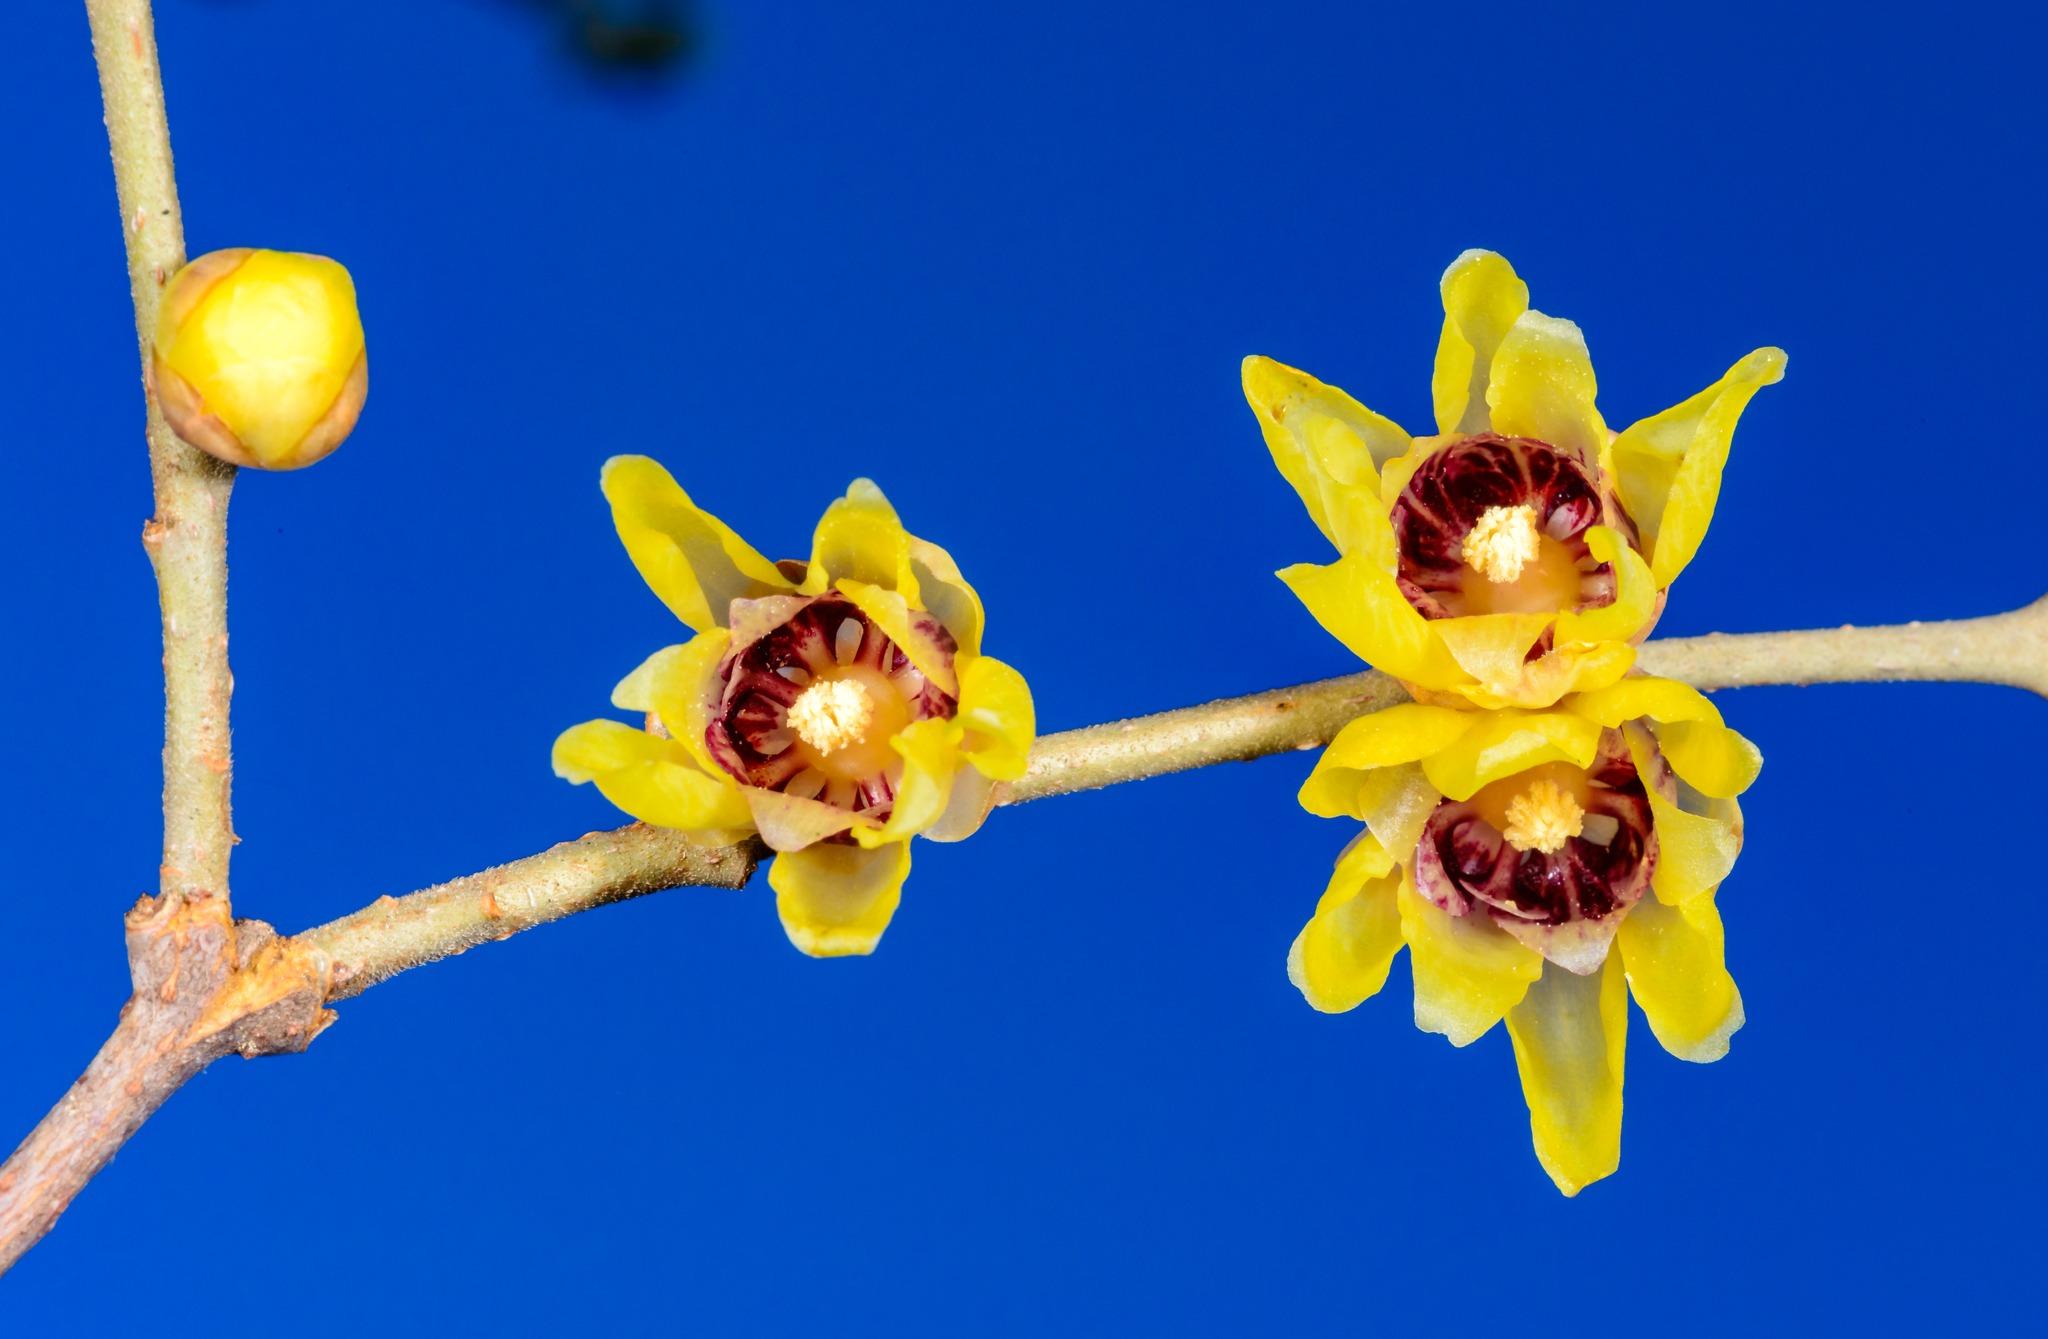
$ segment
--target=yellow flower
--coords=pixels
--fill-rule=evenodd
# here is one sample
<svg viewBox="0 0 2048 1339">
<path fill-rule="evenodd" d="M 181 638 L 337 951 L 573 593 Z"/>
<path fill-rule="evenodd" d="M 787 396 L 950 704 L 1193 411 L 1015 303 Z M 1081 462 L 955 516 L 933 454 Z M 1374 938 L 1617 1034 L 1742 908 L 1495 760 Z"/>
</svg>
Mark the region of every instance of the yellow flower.
<svg viewBox="0 0 2048 1339">
<path fill-rule="evenodd" d="M 1538 1159 L 1567 1196 L 1618 1167 L 1627 993 L 1631 990 L 1661 1045 L 1683 1060 L 1720 1059 L 1743 1020 L 1740 996 L 1724 964 L 1722 927 L 1714 897 L 1740 850 L 1743 823 L 1736 799 L 1761 768 L 1760 754 L 1696 690 L 1670 680 L 1630 676 L 1606 687 L 1565 697 L 1549 710 L 1473 710 L 1409 702 L 1362 717 L 1340 731 L 1300 791 L 1301 804 L 1314 815 L 1362 820 L 1368 828 L 1342 855 L 1312 918 L 1291 946 L 1288 974 L 1312 1006 L 1327 1013 L 1349 1010 L 1379 991 L 1401 946 L 1411 953 L 1416 1025 L 1464 1047 L 1505 1018 L 1522 1080 Z"/>
<path fill-rule="evenodd" d="M 857 479 L 817 524 L 810 561 L 771 562 L 693 502 L 659 463 L 624 455 L 606 462 L 602 483 L 618 533 L 639 573 L 695 638 L 657 651 L 616 687 L 614 705 L 649 716 L 648 731 L 610 720 L 592 720 L 563 732 L 553 748 L 554 769 L 570 782 L 593 782 L 609 800 L 638 819 L 720 844 L 755 834 L 777 853 L 768 878 L 789 940 L 814 957 L 872 952 L 896 908 L 909 865 L 910 836 L 959 841 L 977 829 L 990 808 L 994 783 L 1022 777 L 1035 728 L 1030 690 L 1017 670 L 980 652 L 984 618 L 981 600 L 943 549 L 910 535 L 874 483 Z"/>
<path fill-rule="evenodd" d="M 1611 684 L 1626 674 L 1662 608 L 1664 591 L 1695 554 L 1711 518 L 1736 421 L 1756 389 L 1781 379 L 1786 356 L 1776 348 L 1754 350 L 1707 390 L 1616 434 L 1595 409 L 1595 377 L 1579 328 L 1527 308 L 1527 288 L 1502 256 L 1469 250 L 1441 280 L 1445 315 L 1432 384 L 1438 433 L 1418 439 L 1314 377 L 1260 356 L 1245 360 L 1244 388 L 1275 462 L 1341 556 L 1328 566 L 1296 565 L 1279 574 L 1322 625 L 1361 658 L 1402 680 L 1419 699 L 1542 708 L 1566 694 Z"/>
<path fill-rule="evenodd" d="M 147 377 L 169 424 L 183 440 L 235 465 L 276 470 L 303 468 L 330 453 L 353 430 L 368 391 L 365 340 L 350 275 L 337 261 L 314 255 L 238 248 L 213 252 L 188 264 L 171 278 L 163 293 Z"/>
</svg>

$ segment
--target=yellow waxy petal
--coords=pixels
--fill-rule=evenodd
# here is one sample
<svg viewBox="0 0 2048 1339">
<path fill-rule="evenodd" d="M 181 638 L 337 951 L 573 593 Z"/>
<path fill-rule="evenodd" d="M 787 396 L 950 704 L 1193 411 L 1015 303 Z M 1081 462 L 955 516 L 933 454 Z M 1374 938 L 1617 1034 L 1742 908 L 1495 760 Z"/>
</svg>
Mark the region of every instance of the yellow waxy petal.
<svg viewBox="0 0 2048 1339">
<path fill-rule="evenodd" d="M 1781 380 L 1787 359 L 1781 349 L 1760 348 L 1738 362 L 1714 385 L 1668 410 L 1630 425 L 1611 444 L 1608 462 L 1623 502 L 1650 546 L 1652 572 L 1659 587 L 1668 586 L 1694 557 L 1711 521 L 1732 438 L 1741 414 L 1757 390 Z"/>
<path fill-rule="evenodd" d="M 1361 509 L 1370 508 L 1378 490 L 1378 465 L 1407 451 L 1412 441 L 1397 425 L 1365 408 L 1344 392 L 1272 359 L 1255 356 L 1245 359 L 1242 368 L 1243 389 L 1277 467 L 1303 501 L 1316 525 L 1341 553 L 1356 548 Z"/>
<path fill-rule="evenodd" d="M 1728 1052 L 1730 1038 L 1745 1022 L 1740 994 L 1725 965 L 1723 927 L 1711 890 L 1676 908 L 1653 898 L 1644 899 L 1629 910 L 1618 930 L 1617 944 L 1630 989 L 1661 1045 L 1679 1059 L 1703 1063 L 1717 1060 Z"/>
<path fill-rule="evenodd" d="M 855 827 L 863 821 L 851 812 L 831 804 L 752 786 L 740 786 L 740 793 L 749 809 L 753 825 L 766 845 L 779 852 L 798 851 Z"/>
<path fill-rule="evenodd" d="M 980 654 L 985 615 L 982 602 L 976 590 L 965 580 L 949 553 L 935 544 L 910 536 L 911 567 L 924 605 L 951 633 L 961 654 L 971 656 Z"/>
<path fill-rule="evenodd" d="M 1461 669 L 1477 681 L 1485 691 L 1510 695 L 1523 677 L 1528 651 L 1558 616 L 1550 613 L 1500 613 L 1464 616 L 1432 620 L 1429 625 Z"/>
<path fill-rule="evenodd" d="M 855 479 L 844 496 L 832 502 L 815 530 L 812 557 L 800 592 L 810 595 L 820 594 L 835 584 L 850 580 L 896 592 L 914 607 L 920 607 L 920 589 L 912 567 L 910 538 L 892 506 L 872 480 Z"/>
<path fill-rule="evenodd" d="M 1619 959 L 1611 954 L 1600 973 L 1581 977 L 1551 964 L 1506 1019 L 1531 1119 L 1532 1136 L 1538 1161 L 1566 1197 L 1615 1172 L 1619 1163 L 1628 996 Z"/>
<path fill-rule="evenodd" d="M 620 682 L 613 692 L 612 703 L 623 710 L 654 713 L 673 738 L 685 748 L 704 771 L 716 777 L 724 772 L 711 757 L 705 742 L 717 686 L 716 669 L 731 639 L 725 629 L 715 628 L 699 634 L 688 643 L 658 650 Z"/>
<path fill-rule="evenodd" d="M 1591 721 L 1565 712 L 1529 712 L 1506 710 L 1481 714 L 1470 730 L 1450 745 L 1421 761 L 1430 782 L 1449 799 L 1464 801 L 1487 784 L 1546 762 L 1567 761 L 1583 768 L 1590 765 L 1597 751 L 1602 727 Z"/>
<path fill-rule="evenodd" d="M 913 618 L 911 605 L 898 592 L 846 577 L 837 581 L 837 588 L 901 649 L 917 669 L 943 692 L 956 698 L 960 690 L 955 672 L 954 657 L 948 655 L 940 638 L 936 638 Z"/>
<path fill-rule="evenodd" d="M 1524 312 L 1503 338 L 1493 360 L 1486 393 L 1493 430 L 1508 436 L 1530 437 L 1581 453 L 1589 464 L 1596 462 L 1609 437 L 1595 405 L 1596 381 L 1583 335 L 1575 324 L 1533 311 Z"/>
<path fill-rule="evenodd" d="M 1678 777 L 1706 797 L 1730 799 L 1746 790 L 1758 778 L 1762 764 L 1761 753 L 1753 743 L 1732 729 L 1711 721 L 1687 721 L 1658 727 L 1655 731 L 1662 754 Z"/>
<path fill-rule="evenodd" d="M 769 880 L 785 932 L 794 946 L 815 958 L 871 954 L 895 912 L 910 865 L 908 843 L 895 842 L 874 850 L 842 844 L 826 844 L 778 854 L 769 870 Z"/>
<path fill-rule="evenodd" d="M 1742 842 L 1741 811 L 1735 799 L 1699 797 L 1705 813 L 1695 812 L 1665 797 L 1653 779 L 1665 775 L 1662 759 L 1641 727 L 1632 725 L 1623 731 L 1634 762 L 1644 780 L 1658 843 L 1658 856 L 1652 871 L 1651 886 L 1655 895 L 1669 905 L 1681 905 L 1713 890 L 1727 877 L 1740 853 Z"/>
<path fill-rule="evenodd" d="M 963 840 L 978 830 L 992 809 L 996 782 L 972 766 L 957 768 L 953 778 L 947 806 L 943 814 L 920 835 L 929 840 L 947 842 Z"/>
<path fill-rule="evenodd" d="M 1480 911 L 1456 918 L 1422 897 L 1405 870 L 1396 895 L 1403 938 L 1409 947 L 1414 981 L 1415 1022 L 1419 1029 L 1447 1036 L 1454 1046 L 1464 1047 L 1484 1034 L 1516 1005 L 1543 970 L 1543 957 L 1500 930 Z"/>
<path fill-rule="evenodd" d="M 1312 1007 L 1327 1014 L 1348 1011 L 1379 991 L 1403 942 L 1396 896 L 1400 876 L 1393 862 L 1372 838 L 1364 835 L 1341 855 L 1313 916 L 1291 945 L 1287 965 L 1289 978 Z"/>
<path fill-rule="evenodd" d="M 901 842 L 935 824 L 947 811 L 955 775 L 960 769 L 959 741 L 963 731 L 956 721 L 932 718 L 913 722 L 890 740 L 890 747 L 904 760 L 903 773 L 897 784 L 890 818 L 880 827 L 856 826 L 852 832 L 859 845 L 871 849 L 893 842 Z"/>
<path fill-rule="evenodd" d="M 960 747 L 963 758 L 982 774 L 997 781 L 1016 781 L 1024 775 L 1035 734 L 1035 709 L 1027 682 L 1017 670 L 994 657 L 980 656 L 965 660 L 960 667 L 960 693 L 955 722 L 965 730 Z"/>
<path fill-rule="evenodd" d="M 1434 688 L 1447 688 L 1469 681 L 1421 614 L 1401 595 L 1392 575 L 1359 552 L 1353 552 L 1328 565 L 1299 564 L 1277 573 L 1321 626 L 1362 660 L 1404 681 Z"/>
<path fill-rule="evenodd" d="M 661 465 L 645 456 L 616 456 L 605 462 L 601 487 L 611 506 L 615 528 L 637 570 L 656 595 L 687 626 L 699 631 L 726 624 L 730 601 L 792 588 L 773 563 L 751 548 L 725 523 L 699 508 Z"/>
<path fill-rule="evenodd" d="M 754 822 L 736 784 L 721 774 L 711 775 L 699 769 L 682 746 L 613 720 L 590 720 L 560 734 L 553 748 L 554 773 L 573 783 L 593 782 L 610 802 L 642 822 L 722 840 L 751 829 Z"/>
<path fill-rule="evenodd" d="M 1640 632 L 1656 610 L 1658 588 L 1647 562 L 1609 526 L 1591 526 L 1586 533 L 1588 548 L 1597 561 L 1613 565 L 1616 576 L 1616 599 L 1601 608 L 1563 613 L 1557 621 L 1555 642 L 1560 648 L 1577 643 L 1630 640 Z"/>
<path fill-rule="evenodd" d="M 1574 646 L 1561 644 L 1548 654 L 1524 666 L 1520 678 L 1514 682 L 1488 685 L 1469 683 L 1451 689 L 1472 706 L 1489 710 L 1507 708 L 1548 709 L 1573 692 L 1605 686 L 1621 679 L 1634 664 L 1635 648 L 1623 642 L 1599 642 Z"/>
<path fill-rule="evenodd" d="M 1617 728 L 1627 722 L 1645 718 L 1661 722 L 1706 721 L 1718 725 L 1723 720 L 1711 700 L 1687 684 L 1653 675 L 1625 679 L 1602 689 L 1580 692 L 1561 704 L 1564 709 L 1607 728 Z"/>
<path fill-rule="evenodd" d="M 1371 770 L 1359 786 L 1355 813 L 1384 848 L 1405 862 L 1414 850 L 1429 819 L 1441 797 L 1429 783 L 1419 763 L 1407 763 Z"/>
<path fill-rule="evenodd" d="M 1495 355 L 1504 337 L 1527 308 L 1529 290 L 1502 256 L 1484 250 L 1468 250 L 1455 260 L 1442 277 L 1441 288 L 1445 317 L 1432 376 L 1432 394 L 1439 433 L 1466 435 L 1487 431 L 1489 425 L 1487 395 Z"/>
</svg>

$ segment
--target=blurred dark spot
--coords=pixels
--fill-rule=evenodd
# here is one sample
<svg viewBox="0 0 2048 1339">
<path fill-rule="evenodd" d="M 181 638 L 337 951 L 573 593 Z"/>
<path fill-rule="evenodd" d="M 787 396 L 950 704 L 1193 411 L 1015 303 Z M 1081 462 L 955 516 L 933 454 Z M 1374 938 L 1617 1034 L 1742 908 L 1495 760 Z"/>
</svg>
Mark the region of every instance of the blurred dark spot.
<svg viewBox="0 0 2048 1339">
<path fill-rule="evenodd" d="M 679 70 L 700 47 L 700 29 L 688 0 L 519 0 L 526 7 L 556 14 L 575 54 L 602 72 L 670 75 Z"/>
</svg>

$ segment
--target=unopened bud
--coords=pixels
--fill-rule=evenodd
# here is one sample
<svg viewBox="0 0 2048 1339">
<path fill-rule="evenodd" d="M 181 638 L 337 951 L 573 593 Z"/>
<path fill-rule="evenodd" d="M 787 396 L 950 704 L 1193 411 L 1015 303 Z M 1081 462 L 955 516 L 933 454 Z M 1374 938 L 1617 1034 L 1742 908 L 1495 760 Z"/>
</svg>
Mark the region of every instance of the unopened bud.
<svg viewBox="0 0 2048 1339">
<path fill-rule="evenodd" d="M 231 464 L 274 470 L 297 469 L 321 459 L 339 445 L 356 424 L 368 389 L 365 339 L 348 270 L 329 258 L 305 254 L 237 248 L 208 253 L 179 270 L 164 290 L 148 373 L 151 387 L 172 429 L 184 440 Z"/>
</svg>

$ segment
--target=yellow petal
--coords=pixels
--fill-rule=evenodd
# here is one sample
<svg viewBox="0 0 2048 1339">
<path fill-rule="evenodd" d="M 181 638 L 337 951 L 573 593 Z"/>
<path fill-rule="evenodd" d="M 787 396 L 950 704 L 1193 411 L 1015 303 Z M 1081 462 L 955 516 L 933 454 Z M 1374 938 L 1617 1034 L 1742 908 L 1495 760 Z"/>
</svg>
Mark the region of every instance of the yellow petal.
<svg viewBox="0 0 2048 1339">
<path fill-rule="evenodd" d="M 1608 459 L 1622 500 L 1650 546 L 1652 571 L 1659 587 L 1668 586 L 1694 557 L 1712 519 L 1732 437 L 1741 414 L 1757 390 L 1781 380 L 1787 360 L 1782 350 L 1767 347 L 1751 352 L 1711 387 L 1667 410 L 1632 425 L 1615 438 Z"/>
<path fill-rule="evenodd" d="M 656 595 L 686 625 L 698 631 L 725 624 L 731 600 L 788 590 L 790 585 L 773 564 L 739 538 L 725 523 L 699 508 L 661 465 L 644 456 L 616 456 L 605 462 L 601 487 L 612 509 L 615 528 L 637 570 Z"/>
<path fill-rule="evenodd" d="M 1277 573 L 1319 623 L 1360 659 L 1399 679 L 1426 687 L 1447 688 L 1469 681 L 1421 614 L 1402 596 L 1392 576 L 1360 552 L 1353 552 L 1328 565 L 1299 564 Z"/>
<path fill-rule="evenodd" d="M 1287 963 L 1289 978 L 1312 1007 L 1326 1013 L 1347 1012 L 1380 990 L 1402 941 L 1396 894 L 1400 877 L 1393 862 L 1372 838 L 1364 835 L 1341 855 L 1313 916 L 1291 945 Z"/>
<path fill-rule="evenodd" d="M 897 592 L 913 606 L 920 606 L 920 591 L 911 563 L 910 539 L 892 506 L 872 480 L 855 479 L 844 496 L 832 502 L 815 530 L 812 556 L 801 591 L 805 594 L 820 594 L 835 583 L 851 580 Z"/>
<path fill-rule="evenodd" d="M 1558 616 L 1550 613 L 1496 613 L 1431 620 L 1430 626 L 1459 666 L 1489 692 L 1511 692 L 1523 675 L 1529 650 Z"/>
<path fill-rule="evenodd" d="M 1507 710 L 1482 714 L 1471 728 L 1452 744 L 1421 761 L 1430 782 L 1447 797 L 1461 802 L 1492 782 L 1546 762 L 1567 761 L 1583 768 L 1590 765 L 1597 751 L 1602 730 L 1596 723 L 1568 713 Z"/>
<path fill-rule="evenodd" d="M 1506 334 L 1527 308 L 1528 289 L 1503 257 L 1484 250 L 1468 250 L 1455 260 L 1442 277 L 1441 288 L 1445 316 L 1432 379 L 1432 396 L 1440 434 L 1471 434 L 1486 431 L 1489 425 L 1486 395 L 1495 354 Z"/>
<path fill-rule="evenodd" d="M 978 830 L 992 810 L 996 783 L 973 766 L 958 768 L 954 775 L 945 812 L 921 834 L 928 840 L 947 842 L 963 840 Z"/>
<path fill-rule="evenodd" d="M 1743 843 L 1740 806 L 1734 799 L 1701 797 L 1692 808 L 1666 797 L 1657 779 L 1665 775 L 1663 760 L 1641 727 L 1632 726 L 1623 731 L 1636 766 L 1645 783 L 1658 845 L 1658 855 L 1652 871 L 1651 886 L 1656 896 L 1668 904 L 1680 905 L 1713 890 L 1725 879 L 1737 860 Z"/>
<path fill-rule="evenodd" d="M 852 831 L 859 845 L 871 849 L 893 842 L 899 842 L 934 825 L 946 812 L 955 775 L 959 769 L 961 728 L 955 721 L 933 718 L 913 722 L 890 740 L 890 746 L 904 761 L 902 777 L 898 780 L 890 818 L 880 828 L 858 825 Z"/>
<path fill-rule="evenodd" d="M 1530 437 L 1581 453 L 1588 463 L 1596 462 L 1609 438 L 1595 404 L 1596 380 L 1582 333 L 1575 324 L 1533 311 L 1524 312 L 1504 337 L 1495 356 L 1486 393 L 1494 430 L 1505 435 Z"/>
<path fill-rule="evenodd" d="M 1657 727 L 1656 734 L 1661 752 L 1678 777 L 1707 797 L 1731 798 L 1745 791 L 1759 775 L 1762 763 L 1761 753 L 1751 741 L 1733 730 L 1712 721 L 1688 721 Z"/>
<path fill-rule="evenodd" d="M 753 825 L 766 845 L 779 852 L 798 851 L 849 830 L 864 821 L 849 811 L 819 800 L 803 798 L 754 786 L 741 786 L 739 791 L 749 810 Z"/>
<path fill-rule="evenodd" d="M 1619 1162 L 1628 995 L 1619 960 L 1612 954 L 1600 973 L 1582 977 L 1550 965 L 1508 1016 L 1508 1027 L 1531 1119 L 1532 1136 L 1538 1160 L 1561 1192 L 1568 1196 L 1617 1170 Z"/>
<path fill-rule="evenodd" d="M 1035 734 L 1035 709 L 1028 685 L 1020 672 L 993 657 L 977 656 L 960 663 L 960 697 L 955 720 L 965 731 L 960 750 L 965 760 L 984 775 L 998 781 L 1016 781 L 1024 775 Z"/>
<path fill-rule="evenodd" d="M 1363 819 L 1361 787 L 1376 770 L 1410 763 L 1444 749 L 1470 729 L 1479 717 L 1449 708 L 1415 703 L 1403 703 L 1358 717 L 1340 730 L 1326 749 L 1298 793 L 1299 801 L 1308 812 L 1326 818 L 1346 817 Z"/>
<path fill-rule="evenodd" d="M 724 772 L 711 757 L 705 742 L 717 685 L 716 670 L 730 640 L 726 630 L 713 627 L 685 644 L 658 650 L 620 682 L 613 692 L 612 703 L 622 710 L 653 713 L 706 773 L 719 777 Z"/>
<path fill-rule="evenodd" d="M 1561 705 L 1568 711 L 1608 728 L 1616 728 L 1630 721 L 1645 718 L 1661 722 L 1706 721 L 1718 725 L 1722 718 L 1711 700 L 1689 685 L 1673 680 L 1650 675 L 1625 679 L 1605 688 L 1578 693 Z"/>
<path fill-rule="evenodd" d="M 1635 647 L 1623 642 L 1606 641 L 1573 646 L 1561 642 L 1551 652 L 1523 666 L 1520 677 L 1511 683 L 1465 684 L 1450 689 L 1472 706 L 1489 710 L 1505 708 L 1540 709 L 1551 707 L 1573 692 L 1605 686 L 1621 679 L 1635 663 Z"/>
<path fill-rule="evenodd" d="M 1723 927 L 1711 891 L 1675 908 L 1653 898 L 1644 899 L 1629 910 L 1618 931 L 1617 943 L 1631 991 L 1661 1045 L 1675 1057 L 1692 1062 L 1711 1062 L 1728 1053 L 1730 1037 L 1742 1026 L 1745 1017 L 1739 992 L 1725 965 Z"/>
<path fill-rule="evenodd" d="M 722 841 L 754 827 L 737 785 L 721 774 L 711 775 L 699 769 L 681 745 L 612 720 L 592 720 L 570 728 L 557 738 L 552 754 L 555 774 L 574 783 L 593 782 L 610 802 L 641 821 Z"/>
<path fill-rule="evenodd" d="M 814 958 L 871 954 L 895 912 L 910 865 L 908 845 L 899 841 L 874 850 L 843 844 L 826 844 L 778 854 L 769 870 L 769 881 L 786 934 L 795 947 Z"/>
<path fill-rule="evenodd" d="M 912 569 L 924 606 L 952 633 L 960 653 L 971 656 L 980 654 L 985 614 L 978 592 L 964 579 L 949 552 L 935 545 L 911 535 L 909 543 Z"/>
<path fill-rule="evenodd" d="M 1277 467 L 1303 501 L 1315 523 L 1342 553 L 1354 548 L 1361 508 L 1370 508 L 1378 490 L 1377 466 L 1407 451 L 1412 441 L 1397 425 L 1365 408 L 1347 394 L 1302 372 L 1267 358 L 1255 356 L 1243 360 L 1242 385 Z"/>
<path fill-rule="evenodd" d="M 1555 640 L 1557 647 L 1604 641 L 1627 641 L 1637 636 L 1656 611 L 1658 589 L 1647 562 L 1614 530 L 1605 526 L 1593 526 L 1586 533 L 1587 546 L 1596 560 L 1613 566 L 1616 576 L 1616 597 L 1610 604 L 1599 608 L 1565 613 L 1558 619 Z"/>
<path fill-rule="evenodd" d="M 946 651 L 942 638 L 933 637 L 930 627 L 914 616 L 916 612 L 902 594 L 849 577 L 837 581 L 837 588 L 902 650 L 919 672 L 949 696 L 957 696 L 960 690 L 955 670 L 955 658 Z"/>
<path fill-rule="evenodd" d="M 1543 958 L 1499 929 L 1480 911 L 1456 918 L 1421 896 L 1405 871 L 1396 894 L 1402 933 L 1409 947 L 1414 983 L 1415 1022 L 1419 1029 L 1447 1036 L 1454 1046 L 1464 1046 L 1483 1035 L 1515 1006 L 1543 970 Z"/>
<path fill-rule="evenodd" d="M 1415 762 L 1371 770 L 1359 786 L 1355 813 L 1384 848 L 1405 862 L 1417 845 L 1428 820 L 1441 797 Z"/>
</svg>

